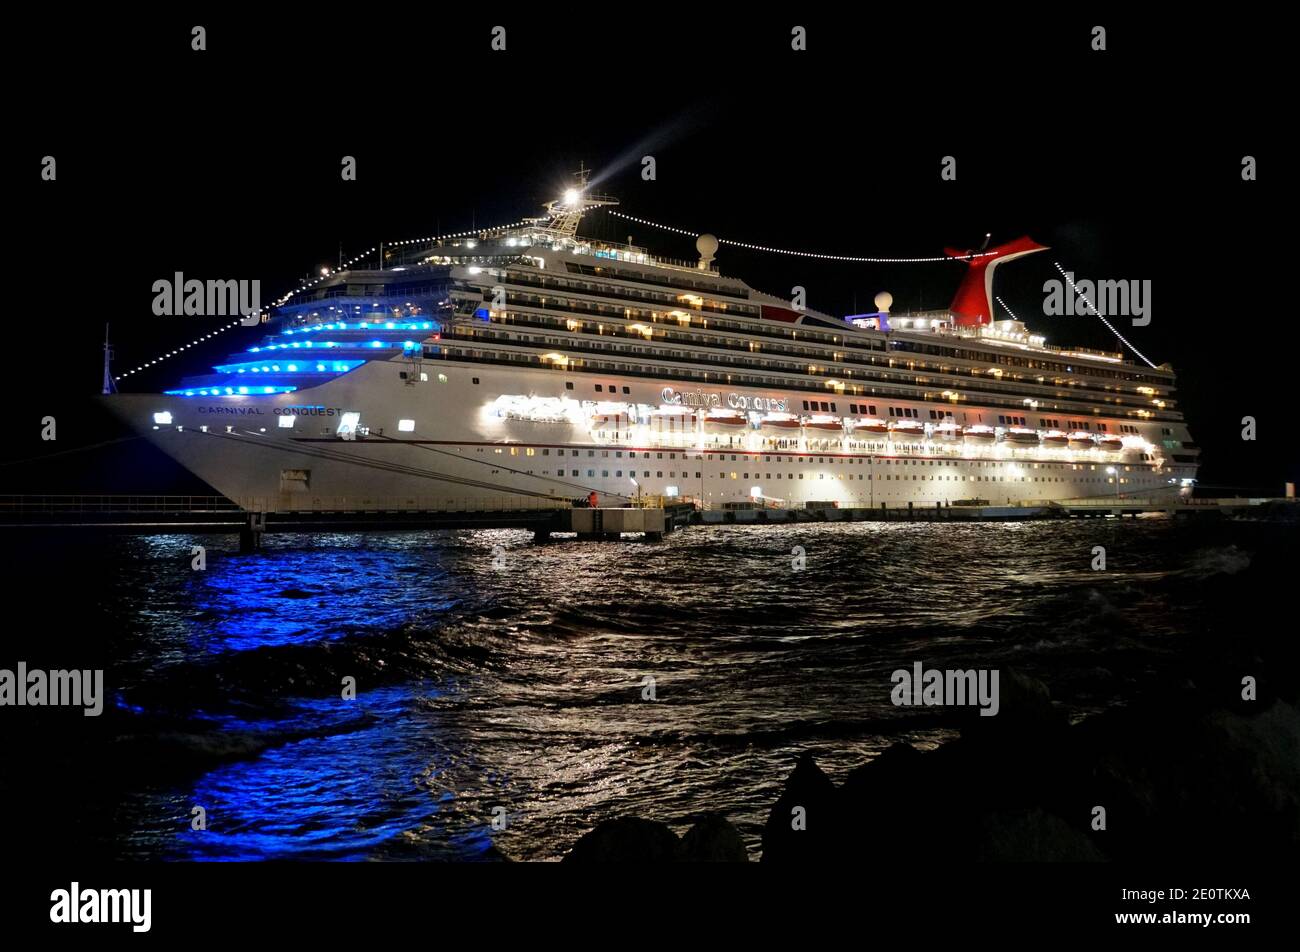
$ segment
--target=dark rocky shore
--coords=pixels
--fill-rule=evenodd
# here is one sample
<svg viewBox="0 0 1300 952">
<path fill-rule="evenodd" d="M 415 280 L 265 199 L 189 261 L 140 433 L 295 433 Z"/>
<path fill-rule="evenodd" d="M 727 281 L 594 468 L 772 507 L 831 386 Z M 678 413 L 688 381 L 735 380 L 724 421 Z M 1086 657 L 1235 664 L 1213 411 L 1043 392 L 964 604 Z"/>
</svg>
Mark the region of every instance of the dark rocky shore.
<svg viewBox="0 0 1300 952">
<path fill-rule="evenodd" d="M 797 761 L 768 817 L 762 840 L 762 860 L 780 863 L 827 863 L 868 855 L 890 855 L 909 862 L 933 856 L 972 861 L 1085 861 L 1254 859 L 1294 863 L 1300 856 L 1300 717 L 1293 685 L 1259 683 L 1259 700 L 1242 700 L 1239 675 L 1223 669 L 1200 672 L 1215 689 L 1198 689 L 1191 680 L 1164 687 L 1138 703 L 1069 724 L 1041 682 L 1002 671 L 1002 711 L 995 717 L 965 719 L 958 738 L 928 753 L 899 742 L 834 784 L 806 753 Z M 724 818 L 709 814 L 680 839 L 665 823 L 625 817 L 601 823 L 576 842 L 565 862 L 744 861 L 747 857 L 738 832 Z M 1105 829 L 1098 829 L 1097 807 L 1103 808 Z M 794 829 L 801 813 L 804 829 Z"/>
</svg>

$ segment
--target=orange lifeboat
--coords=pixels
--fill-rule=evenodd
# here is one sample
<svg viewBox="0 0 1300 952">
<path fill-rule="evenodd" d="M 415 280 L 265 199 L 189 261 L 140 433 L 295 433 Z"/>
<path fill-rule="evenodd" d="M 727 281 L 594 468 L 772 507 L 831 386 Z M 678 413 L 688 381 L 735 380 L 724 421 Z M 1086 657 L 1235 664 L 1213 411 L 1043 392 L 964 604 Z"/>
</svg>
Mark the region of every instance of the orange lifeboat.
<svg viewBox="0 0 1300 952">
<path fill-rule="evenodd" d="M 783 417 L 781 418 L 764 418 L 762 421 L 762 426 L 783 429 L 797 429 L 802 426 L 802 422 L 796 417 Z"/>
<path fill-rule="evenodd" d="M 1014 427 L 1007 429 L 1004 433 L 1004 441 L 1018 445 L 1038 445 L 1040 440 L 1039 435 L 1035 430 L 1024 428 Z"/>
<path fill-rule="evenodd" d="M 1069 447 L 1073 449 L 1090 449 L 1095 445 L 1092 434 L 1084 431 L 1076 431 L 1069 434 L 1068 441 Z"/>
<path fill-rule="evenodd" d="M 746 417 L 740 414 L 728 413 L 709 415 L 704 419 L 707 424 L 730 427 L 744 426 L 746 422 Z"/>
<path fill-rule="evenodd" d="M 1070 439 L 1065 433 L 1053 430 L 1046 433 L 1043 437 L 1043 444 L 1048 447 L 1061 448 L 1068 446 Z"/>
<path fill-rule="evenodd" d="M 919 439 L 924 437 L 925 433 L 923 424 L 918 421 L 905 420 L 895 423 L 891 430 L 891 435 L 896 438 L 911 439 Z"/>
<path fill-rule="evenodd" d="M 809 422 L 805 425 L 810 429 L 814 429 L 832 431 L 842 431 L 843 425 L 841 421 L 837 420 L 821 420 L 819 421 Z"/>
<path fill-rule="evenodd" d="M 1104 451 L 1111 452 L 1118 452 L 1123 450 L 1123 442 L 1118 436 L 1104 436 L 1098 440 L 1098 447 Z"/>
<path fill-rule="evenodd" d="M 886 434 L 888 431 L 888 426 L 883 420 L 870 418 L 863 418 L 857 422 L 854 428 L 856 432 L 862 432 L 876 434 Z"/>
<path fill-rule="evenodd" d="M 988 444 L 993 442 L 996 438 L 996 433 L 992 426 L 978 424 L 965 427 L 963 431 L 963 436 L 965 440 L 974 443 Z"/>
</svg>

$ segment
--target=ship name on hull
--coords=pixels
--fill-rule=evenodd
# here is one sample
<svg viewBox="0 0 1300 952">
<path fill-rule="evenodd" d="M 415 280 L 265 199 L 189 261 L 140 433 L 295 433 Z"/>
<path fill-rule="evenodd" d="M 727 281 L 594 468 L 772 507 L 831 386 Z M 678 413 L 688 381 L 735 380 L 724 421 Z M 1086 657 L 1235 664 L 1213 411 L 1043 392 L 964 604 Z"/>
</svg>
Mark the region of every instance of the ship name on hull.
<svg viewBox="0 0 1300 952">
<path fill-rule="evenodd" d="M 272 407 L 270 413 L 277 416 L 334 416 L 343 413 L 342 408 L 335 408 L 315 406 Z M 199 414 L 256 415 L 265 415 L 267 409 L 257 406 L 200 406 L 196 408 Z"/>
<path fill-rule="evenodd" d="M 756 396 L 733 392 L 728 393 L 696 391 L 678 392 L 669 387 L 661 390 L 661 400 L 664 404 L 708 409 L 725 407 L 740 410 L 787 412 L 788 403 L 787 399 Z"/>
</svg>

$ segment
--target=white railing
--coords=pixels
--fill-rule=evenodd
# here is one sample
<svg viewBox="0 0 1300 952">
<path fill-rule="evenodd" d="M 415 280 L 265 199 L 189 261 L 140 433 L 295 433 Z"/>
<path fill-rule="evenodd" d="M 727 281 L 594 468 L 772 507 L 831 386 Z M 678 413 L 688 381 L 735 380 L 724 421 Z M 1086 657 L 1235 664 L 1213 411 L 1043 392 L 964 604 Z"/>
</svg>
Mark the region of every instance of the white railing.
<svg viewBox="0 0 1300 952">
<path fill-rule="evenodd" d="M 582 494 L 575 492 L 573 497 L 540 497 L 512 494 L 471 497 L 419 496 L 384 497 L 380 496 L 316 496 L 305 493 L 267 497 L 240 497 L 236 500 L 241 509 L 252 512 L 388 513 L 394 512 L 500 512 L 569 509 Z"/>
</svg>

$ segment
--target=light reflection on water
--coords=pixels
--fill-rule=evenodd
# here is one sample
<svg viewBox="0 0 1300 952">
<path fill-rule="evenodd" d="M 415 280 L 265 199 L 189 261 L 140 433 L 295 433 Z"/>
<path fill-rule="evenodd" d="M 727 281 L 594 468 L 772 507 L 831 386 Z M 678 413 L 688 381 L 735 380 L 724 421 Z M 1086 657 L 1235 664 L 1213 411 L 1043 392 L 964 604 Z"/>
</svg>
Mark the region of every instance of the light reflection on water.
<svg viewBox="0 0 1300 952">
<path fill-rule="evenodd" d="M 898 739 L 941 740 L 946 730 L 889 704 L 889 672 L 918 659 L 933 667 L 1012 666 L 1048 680 L 1057 696 L 1081 710 L 1105 706 L 1128 689 L 1125 671 L 1154 665 L 1198 619 L 1196 557 L 1215 545 L 1170 522 L 988 525 L 871 524 L 691 529 L 662 542 L 531 544 L 530 533 L 490 532 L 274 536 L 260 556 L 232 555 L 210 537 L 118 538 L 120 580 L 103 595 L 121 645 L 121 704 L 185 720 L 218 757 L 192 777 L 135 790 L 126 809 L 125 853 L 172 858 L 484 858 L 494 847 L 515 858 L 554 858 L 600 818 L 631 813 L 683 825 L 704 809 L 727 813 L 756 850 L 763 820 L 797 751 L 810 750 L 836 776 Z M 189 809 L 196 803 L 208 810 L 208 831 L 188 832 Z M 1091 547 L 1108 545 L 1110 571 L 1090 571 Z M 192 544 L 209 545 L 206 572 L 188 568 Z M 806 549 L 806 570 L 791 571 L 793 545 Z M 357 700 L 339 698 L 346 677 L 357 678 Z M 645 677 L 654 677 L 657 700 L 641 699 Z M 493 568 L 495 545 L 506 548 L 505 569 Z M 506 829 L 490 827 L 504 809 Z"/>
</svg>

